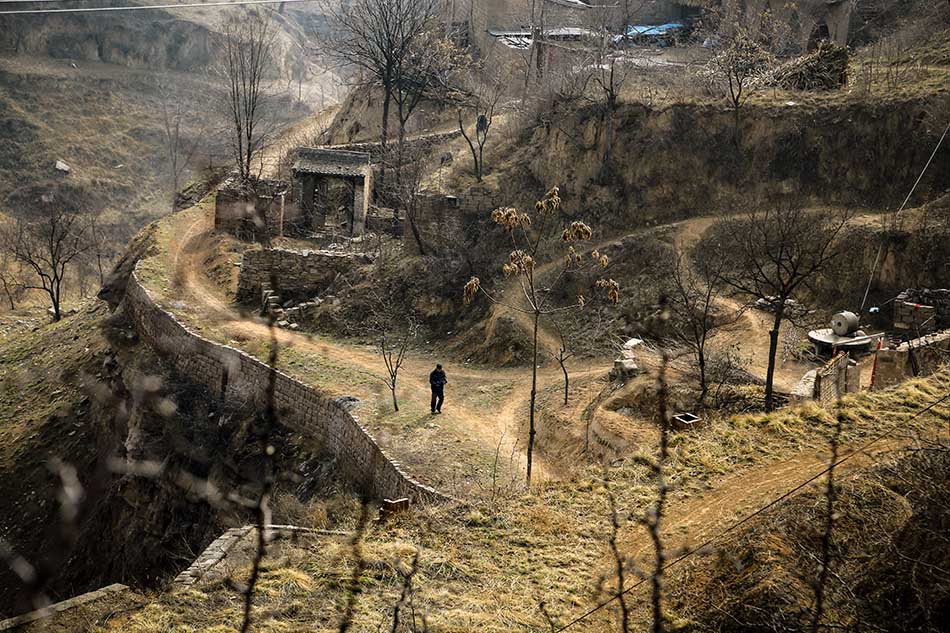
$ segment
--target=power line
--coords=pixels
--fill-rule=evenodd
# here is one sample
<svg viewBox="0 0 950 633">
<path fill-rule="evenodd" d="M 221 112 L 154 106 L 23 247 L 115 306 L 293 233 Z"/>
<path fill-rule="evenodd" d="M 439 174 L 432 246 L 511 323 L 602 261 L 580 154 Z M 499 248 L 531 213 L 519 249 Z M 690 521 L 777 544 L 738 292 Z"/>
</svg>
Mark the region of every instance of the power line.
<svg viewBox="0 0 950 633">
<path fill-rule="evenodd" d="M 203 8 L 221 6 L 265 5 L 298 3 L 305 2 L 314 2 L 319 0 L 236 0 L 232 1 L 218 0 L 213 2 L 176 4 L 138 5 L 99 7 L 65 8 L 47 9 L 25 9 L 0 11 L 0 15 L 23 15 L 78 13 L 154 10 L 173 10 L 195 8 Z"/>
<path fill-rule="evenodd" d="M 939 150 L 950 131 L 950 124 L 949 122 L 930 157 L 916 181 L 901 206 L 895 214 L 895 218 L 900 216 L 903 211 L 930 167 Z M 860 310 L 863 313 L 876 272 L 880 258 L 883 252 L 883 242 L 879 247 L 873 264 L 871 270 L 870 276 L 864 296 Z"/>
<path fill-rule="evenodd" d="M 783 502 L 825 475 L 832 469 L 860 454 L 866 452 L 868 448 L 893 432 L 901 425 L 909 422 L 926 413 L 945 401 L 950 400 L 950 391 L 942 397 L 923 408 L 907 419 L 898 420 L 884 431 L 857 449 L 827 467 L 804 482 L 787 491 L 780 496 L 754 512 L 709 538 L 701 544 L 688 550 L 662 567 L 663 572 L 708 547 L 721 538 L 737 529 L 751 520 Z M 571 621 L 562 627 L 556 629 L 555 633 L 560 633 L 580 622 L 607 606 L 618 598 L 632 591 L 650 580 L 651 576 L 647 576 L 628 588 L 612 596 Z"/>
</svg>

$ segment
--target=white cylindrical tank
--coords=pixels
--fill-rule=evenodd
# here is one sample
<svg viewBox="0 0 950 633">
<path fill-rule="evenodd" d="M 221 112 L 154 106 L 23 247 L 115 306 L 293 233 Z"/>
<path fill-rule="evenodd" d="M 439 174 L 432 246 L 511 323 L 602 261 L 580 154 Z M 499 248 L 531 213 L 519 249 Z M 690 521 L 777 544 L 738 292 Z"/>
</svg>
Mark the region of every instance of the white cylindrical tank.
<svg viewBox="0 0 950 633">
<path fill-rule="evenodd" d="M 855 313 L 848 311 L 844 311 L 833 316 L 831 321 L 832 329 L 835 335 L 842 337 L 853 335 L 859 328 L 859 318 Z"/>
</svg>

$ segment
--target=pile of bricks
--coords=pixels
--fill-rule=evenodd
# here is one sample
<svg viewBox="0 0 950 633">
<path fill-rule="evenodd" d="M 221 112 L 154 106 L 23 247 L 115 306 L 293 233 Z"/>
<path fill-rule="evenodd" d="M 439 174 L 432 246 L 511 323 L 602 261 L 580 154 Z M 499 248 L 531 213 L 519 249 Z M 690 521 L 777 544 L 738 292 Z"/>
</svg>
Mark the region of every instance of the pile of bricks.
<svg viewBox="0 0 950 633">
<path fill-rule="evenodd" d="M 894 301 L 894 325 L 895 329 L 909 330 L 915 333 L 926 334 L 941 328 L 950 327 L 950 290 L 946 289 L 933 290 L 929 289 L 908 289 L 899 294 Z"/>
</svg>

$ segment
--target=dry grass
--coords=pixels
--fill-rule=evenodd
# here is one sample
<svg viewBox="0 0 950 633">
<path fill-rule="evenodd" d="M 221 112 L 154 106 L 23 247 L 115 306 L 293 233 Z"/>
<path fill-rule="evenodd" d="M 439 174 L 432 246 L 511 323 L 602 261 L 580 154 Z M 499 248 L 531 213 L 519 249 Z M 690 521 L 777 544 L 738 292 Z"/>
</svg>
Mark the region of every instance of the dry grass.
<svg viewBox="0 0 950 633">
<path fill-rule="evenodd" d="M 406 565 L 417 547 L 422 552 L 416 603 L 424 608 L 433 631 L 503 631 L 544 628 L 537 604 L 543 598 L 559 619 L 578 612 L 597 598 L 600 575 L 607 568 L 608 504 L 599 466 L 590 466 L 570 481 L 545 484 L 530 494 L 510 492 L 492 504 L 486 500 L 467 506 L 420 509 L 391 523 L 373 524 L 365 537 L 366 570 L 357 609 L 356 631 L 373 631 L 390 617 L 400 586 L 395 566 Z M 833 421 L 829 413 L 810 406 L 766 415 L 742 416 L 718 421 L 700 433 L 673 435 L 671 474 L 674 485 L 671 530 L 696 507 L 739 482 L 754 500 L 759 470 L 803 454 L 805 466 L 776 484 L 779 491 L 792 486 L 822 467 L 812 456 L 823 449 Z M 353 558 L 345 540 L 316 540 L 296 546 L 285 545 L 274 551 L 264 575 L 266 590 L 259 595 L 258 631 L 334 630 L 341 612 L 342 584 L 352 570 Z M 165 593 L 124 627 L 129 632 L 204 630 L 214 624 L 235 628 L 241 600 L 225 583 L 216 582 L 185 594 Z M 950 388 L 950 372 L 911 382 L 899 389 L 848 398 L 846 440 L 855 443 L 923 406 Z M 654 498 L 648 472 L 633 459 L 621 460 L 610 475 L 622 517 L 638 516 Z M 624 549 L 634 555 L 646 544 L 640 527 L 628 520 L 621 536 Z M 933 427 L 936 419 L 950 422 L 950 413 L 944 407 L 901 428 L 908 433 Z M 611 614 L 605 609 L 583 627 L 588 631 L 611 631 Z M 719 527 L 728 515 L 709 519 L 704 528 Z M 644 441 L 644 454 L 652 452 Z"/>
</svg>

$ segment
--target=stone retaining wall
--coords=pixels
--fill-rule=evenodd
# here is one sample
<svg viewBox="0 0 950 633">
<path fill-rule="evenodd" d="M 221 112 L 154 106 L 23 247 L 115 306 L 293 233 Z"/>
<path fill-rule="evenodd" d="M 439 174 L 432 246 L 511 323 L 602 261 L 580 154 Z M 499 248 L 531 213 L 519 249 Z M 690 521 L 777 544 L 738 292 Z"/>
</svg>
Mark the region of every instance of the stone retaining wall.
<svg viewBox="0 0 950 633">
<path fill-rule="evenodd" d="M 352 254 L 347 254 L 328 251 L 310 251 L 304 252 L 279 249 L 264 249 L 245 252 L 240 272 L 236 297 L 239 302 L 260 301 L 262 287 L 267 286 L 286 299 L 293 294 L 301 294 L 309 297 L 321 291 L 333 281 L 338 274 L 344 274 L 352 270 L 357 264 Z"/>
<path fill-rule="evenodd" d="M 179 588 L 186 588 L 203 581 L 226 577 L 230 571 L 227 562 L 239 567 L 241 561 L 228 559 L 239 558 L 239 550 L 245 547 L 249 549 L 256 548 L 257 536 L 257 527 L 252 525 L 229 529 L 207 547 L 189 568 L 180 573 L 175 579 L 174 584 Z M 346 537 L 347 532 L 319 530 L 286 525 L 265 525 L 265 537 L 269 543 L 282 539 L 295 539 L 301 536 Z"/>
<path fill-rule="evenodd" d="M 319 441 L 336 459 L 340 473 L 358 489 L 376 499 L 408 497 L 415 502 L 432 503 L 444 502 L 449 498 L 403 474 L 398 464 L 389 458 L 372 437 L 344 407 L 321 393 L 239 350 L 207 340 L 190 331 L 173 316 L 158 305 L 132 272 L 123 304 L 143 340 L 171 361 L 182 374 L 224 400 L 261 407 L 265 405 L 272 371 L 275 375 L 275 403 L 281 425 Z"/>
<path fill-rule="evenodd" d="M 403 152 L 412 153 L 421 150 L 427 150 L 445 143 L 461 136 L 461 132 L 457 129 L 446 132 L 426 134 L 405 140 Z M 382 157 L 382 145 L 378 142 L 366 142 L 325 146 L 323 149 L 369 153 L 373 162 L 378 162 Z M 394 151 L 396 146 L 395 139 L 390 139 L 389 151 Z"/>
</svg>

